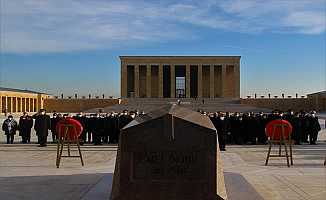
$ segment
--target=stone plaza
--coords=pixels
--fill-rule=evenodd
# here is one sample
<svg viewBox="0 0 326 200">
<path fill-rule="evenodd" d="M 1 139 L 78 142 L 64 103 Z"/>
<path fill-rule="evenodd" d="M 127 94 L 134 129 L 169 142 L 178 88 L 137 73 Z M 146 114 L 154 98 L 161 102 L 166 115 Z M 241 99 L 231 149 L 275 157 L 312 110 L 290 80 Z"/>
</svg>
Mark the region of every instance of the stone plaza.
<svg viewBox="0 0 326 200">
<path fill-rule="evenodd" d="M 24 145 L 20 144 L 8 145 L 0 143 L 0 155 L 1 159 L 0 168 L 0 196 L 4 199 L 8 200 L 29 199 L 41 199 L 54 200 L 58 199 L 85 200 L 91 200 L 95 199 L 100 200 L 109 198 L 113 176 L 117 146 L 113 145 L 98 147 L 87 145 L 82 147 L 83 154 L 86 166 L 82 167 L 78 159 L 64 159 L 59 169 L 55 167 L 56 145 L 50 145 L 45 149 L 41 149 L 34 144 Z M 228 199 L 233 200 L 250 199 L 261 200 L 259 199 L 288 200 L 304 199 L 315 200 L 323 200 L 326 194 L 326 169 L 323 165 L 323 160 L 325 155 L 326 143 L 326 133 L 320 134 L 319 144 L 315 146 L 308 145 L 294 146 L 294 166 L 289 169 L 286 165 L 285 159 L 275 159 L 271 160 L 269 166 L 264 166 L 264 162 L 267 150 L 267 146 L 258 145 L 250 146 L 245 145 L 239 146 L 228 146 L 226 152 L 221 153 L 223 164 L 224 174 Z M 72 152 L 77 154 L 77 150 Z"/>
<path fill-rule="evenodd" d="M 117 151 L 117 145 L 105 145 L 100 147 L 91 145 L 82 145 L 82 152 L 84 157 L 85 167 L 81 166 L 79 159 L 70 159 L 64 158 L 59 169 L 55 167 L 56 144 L 51 144 L 46 148 L 41 148 L 34 144 L 19 144 L 20 137 L 16 139 L 16 143 L 12 145 L 4 144 L 4 135 L 0 134 L 0 155 L 0 196 L 7 200 L 30 199 L 45 199 L 49 200 L 64 199 L 80 200 L 103 199 L 109 199 Z M 293 200 L 298 199 L 323 200 L 326 195 L 326 168 L 323 164 L 326 146 L 326 132 L 323 119 L 321 120 L 322 130 L 319 134 L 318 145 L 297 145 L 293 147 L 294 165 L 288 169 L 285 158 L 272 158 L 268 166 L 264 166 L 268 145 L 233 145 L 227 146 L 227 151 L 221 153 L 226 188 L 228 199 L 234 200 L 247 199 L 254 199 Z M 77 154 L 76 148 L 72 147 L 72 153 Z M 33 141 L 37 140 L 33 132 Z"/>
</svg>

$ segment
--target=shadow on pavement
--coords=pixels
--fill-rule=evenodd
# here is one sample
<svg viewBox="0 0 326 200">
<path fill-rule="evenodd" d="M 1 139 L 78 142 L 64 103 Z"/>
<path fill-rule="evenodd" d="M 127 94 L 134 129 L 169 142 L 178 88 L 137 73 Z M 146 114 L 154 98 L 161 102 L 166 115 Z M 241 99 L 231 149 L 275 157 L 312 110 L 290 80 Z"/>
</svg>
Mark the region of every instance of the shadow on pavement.
<svg viewBox="0 0 326 200">
<path fill-rule="evenodd" d="M 87 174 L 65 175 L 38 176 L 6 177 L 0 177 L 0 195 L 1 199 L 12 200 L 43 200 L 60 200 L 64 199 L 75 200 L 89 200 L 93 199 L 100 200 L 108 200 L 111 188 L 113 173 L 98 173 L 96 174 Z"/>
<path fill-rule="evenodd" d="M 263 200 L 263 198 L 254 188 L 241 174 L 229 172 L 224 172 L 225 183 L 227 192 L 228 199 L 233 200 L 259 200 Z"/>
</svg>

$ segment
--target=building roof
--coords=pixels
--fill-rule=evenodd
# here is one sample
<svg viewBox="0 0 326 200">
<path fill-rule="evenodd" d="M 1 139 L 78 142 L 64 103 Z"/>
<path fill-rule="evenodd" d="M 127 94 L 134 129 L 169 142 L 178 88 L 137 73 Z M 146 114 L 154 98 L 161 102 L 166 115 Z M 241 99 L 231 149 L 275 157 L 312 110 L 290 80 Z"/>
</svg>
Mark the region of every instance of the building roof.
<svg viewBox="0 0 326 200">
<path fill-rule="evenodd" d="M 326 95 L 326 90 L 324 91 L 322 91 L 309 94 L 306 96 L 315 95 Z"/>
<path fill-rule="evenodd" d="M 0 91 L 16 92 L 25 93 L 40 94 L 45 94 L 47 93 L 38 92 L 30 90 L 23 89 L 19 89 L 11 88 L 0 87 Z"/>
<path fill-rule="evenodd" d="M 170 55 L 172 56 L 166 55 L 162 55 L 150 56 L 142 55 L 138 56 L 134 55 L 127 56 L 129 55 L 125 55 L 123 56 L 119 56 L 121 60 L 121 58 L 241 58 L 241 56 L 229 55 L 218 55 L 220 56 L 214 55 Z"/>
<path fill-rule="evenodd" d="M 166 105 L 168 106 L 163 106 L 144 115 L 140 115 L 138 116 L 131 122 L 122 129 L 126 129 L 139 124 L 143 123 L 147 121 L 154 120 L 161 117 L 165 115 L 170 115 L 174 117 L 176 117 L 200 126 L 211 129 L 216 130 L 214 126 L 210 120 L 205 116 L 198 112 L 196 112 L 186 108 L 184 108 L 178 105 Z"/>
</svg>

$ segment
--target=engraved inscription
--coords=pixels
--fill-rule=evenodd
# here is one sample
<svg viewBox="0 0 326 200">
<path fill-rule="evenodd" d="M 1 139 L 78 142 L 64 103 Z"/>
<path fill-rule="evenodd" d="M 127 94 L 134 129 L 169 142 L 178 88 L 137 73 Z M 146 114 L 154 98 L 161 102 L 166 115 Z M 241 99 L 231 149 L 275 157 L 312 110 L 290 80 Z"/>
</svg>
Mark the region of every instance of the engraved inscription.
<svg viewBox="0 0 326 200">
<path fill-rule="evenodd" d="M 205 171 L 205 165 L 207 162 L 207 158 L 204 151 L 185 152 L 173 151 L 166 151 L 162 152 L 133 152 L 133 179 L 137 180 L 138 179 L 166 180 L 182 179 L 187 180 L 201 180 L 206 177 L 204 177 L 203 171 Z"/>
</svg>

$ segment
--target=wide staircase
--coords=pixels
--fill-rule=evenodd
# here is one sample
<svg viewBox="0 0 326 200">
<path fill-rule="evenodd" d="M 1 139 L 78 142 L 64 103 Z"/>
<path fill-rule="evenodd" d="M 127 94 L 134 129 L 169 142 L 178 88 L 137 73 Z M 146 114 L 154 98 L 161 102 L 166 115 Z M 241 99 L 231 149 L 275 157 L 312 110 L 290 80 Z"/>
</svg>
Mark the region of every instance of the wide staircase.
<svg viewBox="0 0 326 200">
<path fill-rule="evenodd" d="M 183 107 L 188 108 L 195 111 L 201 110 L 207 112 L 215 112 L 219 111 L 228 112 L 257 112 L 261 111 L 268 112 L 268 109 L 252 107 L 253 106 L 244 105 L 240 103 L 240 99 L 232 98 L 126 98 L 121 100 L 121 104 L 114 105 L 109 107 L 92 109 L 84 112 L 97 112 L 101 109 L 102 112 L 110 112 L 114 111 L 116 112 L 120 112 L 124 110 L 128 110 L 130 111 L 135 110 L 148 112 L 156 109 L 163 106 L 174 104 L 178 104 Z"/>
</svg>

